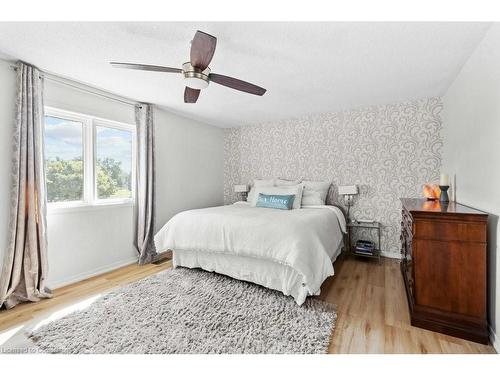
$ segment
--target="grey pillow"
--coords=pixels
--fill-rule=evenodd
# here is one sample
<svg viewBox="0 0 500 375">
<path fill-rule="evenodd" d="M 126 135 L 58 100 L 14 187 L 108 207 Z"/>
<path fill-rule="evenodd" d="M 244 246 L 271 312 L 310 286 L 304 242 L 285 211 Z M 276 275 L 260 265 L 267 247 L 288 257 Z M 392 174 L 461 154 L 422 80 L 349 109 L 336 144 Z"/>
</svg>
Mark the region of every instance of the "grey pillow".
<svg viewBox="0 0 500 375">
<path fill-rule="evenodd" d="M 328 192 L 332 182 L 318 181 L 312 181 L 304 180 L 302 183 L 304 187 L 302 198 L 302 206 L 313 205 L 325 205 Z"/>
<path fill-rule="evenodd" d="M 275 181 L 274 177 L 273 179 L 254 179 L 252 185 L 248 194 L 247 199 L 248 202 L 252 202 L 255 198 L 255 191 L 257 187 L 268 186 L 274 186 Z"/>
<path fill-rule="evenodd" d="M 300 184 L 302 180 L 289 180 L 278 178 L 276 178 L 275 181 L 275 186 L 291 186 Z"/>
</svg>

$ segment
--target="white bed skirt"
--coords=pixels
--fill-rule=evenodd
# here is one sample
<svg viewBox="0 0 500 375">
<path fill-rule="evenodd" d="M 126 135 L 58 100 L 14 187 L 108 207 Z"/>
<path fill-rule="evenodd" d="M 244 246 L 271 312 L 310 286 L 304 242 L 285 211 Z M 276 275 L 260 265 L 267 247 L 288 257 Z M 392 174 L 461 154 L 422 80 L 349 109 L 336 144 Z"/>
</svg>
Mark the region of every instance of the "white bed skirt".
<svg viewBox="0 0 500 375">
<path fill-rule="evenodd" d="M 180 266 L 190 268 L 201 268 L 205 270 L 218 273 L 232 277 L 236 279 L 252 282 L 281 292 L 287 296 L 292 296 L 297 304 L 301 305 L 305 300 L 307 296 L 320 294 L 320 289 L 313 291 L 309 290 L 309 286 L 303 283 L 303 276 L 291 267 L 275 262 L 257 258 L 237 255 L 218 253 L 211 253 L 188 250 L 180 250 L 178 251 L 173 251 L 173 264 L 174 268 Z M 334 252 L 332 258 L 332 264 L 341 253 L 342 247 L 342 242 Z"/>
</svg>

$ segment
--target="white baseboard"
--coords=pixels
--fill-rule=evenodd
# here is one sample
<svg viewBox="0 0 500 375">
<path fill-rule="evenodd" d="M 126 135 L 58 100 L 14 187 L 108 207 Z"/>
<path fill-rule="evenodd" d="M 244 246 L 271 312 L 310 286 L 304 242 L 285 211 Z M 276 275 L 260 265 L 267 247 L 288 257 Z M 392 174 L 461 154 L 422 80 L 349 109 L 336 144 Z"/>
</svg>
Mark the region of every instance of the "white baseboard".
<svg viewBox="0 0 500 375">
<path fill-rule="evenodd" d="M 490 341 L 492 345 L 497 353 L 500 353 L 500 343 L 499 339 L 494 331 L 490 325 L 489 329 L 490 335 Z"/>
<path fill-rule="evenodd" d="M 50 283 L 49 288 L 54 289 L 58 288 L 81 281 L 85 279 L 105 273 L 137 262 L 138 258 L 137 256 L 133 256 L 101 267 L 69 277 L 56 280 Z"/>
</svg>

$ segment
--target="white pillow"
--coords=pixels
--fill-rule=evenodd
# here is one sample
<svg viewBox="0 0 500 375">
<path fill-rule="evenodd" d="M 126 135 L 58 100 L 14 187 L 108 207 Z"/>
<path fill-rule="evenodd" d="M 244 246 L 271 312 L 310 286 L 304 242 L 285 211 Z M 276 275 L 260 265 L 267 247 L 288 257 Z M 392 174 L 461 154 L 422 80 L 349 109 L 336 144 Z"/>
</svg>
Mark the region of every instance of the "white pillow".
<svg viewBox="0 0 500 375">
<path fill-rule="evenodd" d="M 299 185 L 291 186 L 274 187 L 272 186 L 261 186 L 255 187 L 253 196 L 251 202 L 250 200 L 251 205 L 255 207 L 259 196 L 259 194 L 288 195 L 295 195 L 292 209 L 300 209 L 301 205 L 302 197 L 303 187 L 300 183 Z"/>
<path fill-rule="evenodd" d="M 289 180 L 278 178 L 276 178 L 275 181 L 275 186 L 290 186 L 297 185 L 301 183 L 301 180 Z"/>
<path fill-rule="evenodd" d="M 326 205 L 326 198 L 331 184 L 330 182 L 316 181 L 308 181 L 306 180 L 301 183 L 304 187 L 302 198 L 302 206 L 311 205 Z"/>
<path fill-rule="evenodd" d="M 247 197 L 247 201 L 250 202 L 258 198 L 258 193 L 256 198 L 255 197 L 255 189 L 256 187 L 265 186 L 274 186 L 274 182 L 275 182 L 274 178 L 272 179 L 254 179 L 251 187 Z"/>
</svg>

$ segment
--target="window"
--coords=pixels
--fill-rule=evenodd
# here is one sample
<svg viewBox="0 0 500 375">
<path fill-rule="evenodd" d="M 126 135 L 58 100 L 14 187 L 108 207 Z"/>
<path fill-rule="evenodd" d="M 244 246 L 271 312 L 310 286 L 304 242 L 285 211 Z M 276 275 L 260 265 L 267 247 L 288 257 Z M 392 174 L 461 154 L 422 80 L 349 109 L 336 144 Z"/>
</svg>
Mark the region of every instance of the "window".
<svg viewBox="0 0 500 375">
<path fill-rule="evenodd" d="M 65 207 L 94 206 L 108 204 L 131 203 L 134 196 L 135 126 L 51 108 L 45 108 L 45 161 L 48 208 Z"/>
<path fill-rule="evenodd" d="M 120 198 L 132 198 L 132 131 L 124 130 L 103 126 L 95 126 L 95 133 L 96 174 L 97 199 Z"/>
<path fill-rule="evenodd" d="M 47 196 L 47 202 L 82 201 L 84 197 L 83 193 L 84 183 L 83 146 L 83 123 L 66 118 L 47 116 L 45 118 L 45 153 Z"/>
</svg>

